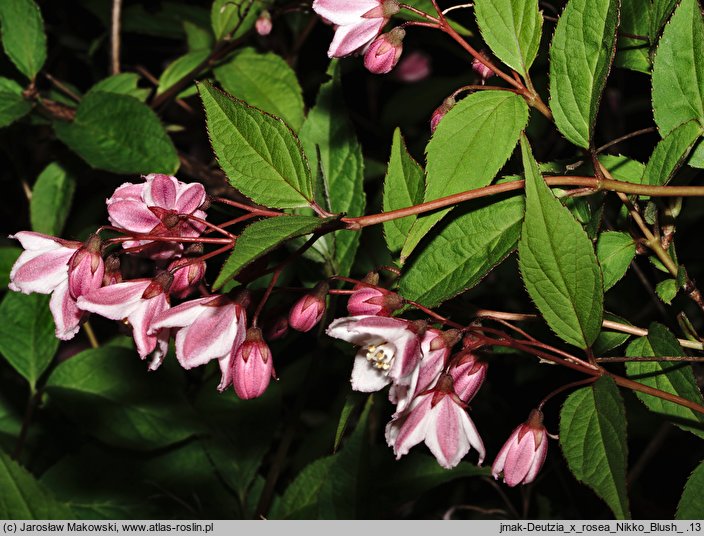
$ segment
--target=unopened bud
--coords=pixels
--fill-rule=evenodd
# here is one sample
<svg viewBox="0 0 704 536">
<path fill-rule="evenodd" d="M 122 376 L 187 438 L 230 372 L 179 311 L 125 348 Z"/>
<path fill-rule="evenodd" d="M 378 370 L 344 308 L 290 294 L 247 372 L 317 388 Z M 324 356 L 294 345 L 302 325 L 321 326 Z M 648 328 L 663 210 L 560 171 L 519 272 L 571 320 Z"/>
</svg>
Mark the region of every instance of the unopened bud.
<svg viewBox="0 0 704 536">
<path fill-rule="evenodd" d="M 403 47 L 402 43 L 405 36 L 405 30 L 401 28 L 395 28 L 389 32 L 381 35 L 374 40 L 366 51 L 364 58 L 364 66 L 371 72 L 375 74 L 385 74 L 391 71 L 397 64 L 402 52 Z"/>
</svg>

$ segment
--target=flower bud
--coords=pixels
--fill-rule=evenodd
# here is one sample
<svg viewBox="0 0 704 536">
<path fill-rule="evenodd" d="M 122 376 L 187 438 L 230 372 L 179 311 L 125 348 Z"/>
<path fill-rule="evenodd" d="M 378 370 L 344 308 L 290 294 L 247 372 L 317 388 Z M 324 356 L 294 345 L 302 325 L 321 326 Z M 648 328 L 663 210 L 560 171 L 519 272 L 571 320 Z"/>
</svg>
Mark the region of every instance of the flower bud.
<svg viewBox="0 0 704 536">
<path fill-rule="evenodd" d="M 492 474 L 496 479 L 503 471 L 504 481 L 508 486 L 513 487 L 519 484 L 527 484 L 533 481 L 542 467 L 547 453 L 548 439 L 546 430 L 543 424 L 543 413 L 539 410 L 533 409 L 527 421 L 516 428 L 500 451 L 492 467 Z"/>
<path fill-rule="evenodd" d="M 431 74 L 431 61 L 428 55 L 419 51 L 414 51 L 401 59 L 395 71 L 395 76 L 399 81 L 407 83 L 415 83 L 425 79 Z"/>
<path fill-rule="evenodd" d="M 273 366 L 271 352 L 268 346 L 263 340 L 261 330 L 257 328 L 249 328 L 244 342 L 236 352 L 233 365 L 233 383 L 236 394 L 243 399 L 250 399 L 259 397 L 264 393 L 268 386 L 273 373 Z"/>
<path fill-rule="evenodd" d="M 265 36 L 269 35 L 273 27 L 272 22 L 271 16 L 269 12 L 265 10 L 261 12 L 255 23 L 255 28 L 257 33 L 261 36 Z"/>
<path fill-rule="evenodd" d="M 391 71 L 396 65 L 402 53 L 402 43 L 405 36 L 405 31 L 401 28 L 395 28 L 389 32 L 381 35 L 374 40 L 366 51 L 364 58 L 364 66 L 371 72 L 375 74 L 385 74 Z"/>
<path fill-rule="evenodd" d="M 390 316 L 392 312 L 398 309 L 402 306 L 402 300 L 400 296 L 385 289 L 370 287 L 362 287 L 357 289 L 350 296 L 347 306 L 348 311 L 351 316 L 367 315 Z"/>
<path fill-rule="evenodd" d="M 494 75 L 493 70 L 488 67 L 478 59 L 476 57 L 472 62 L 472 68 L 480 77 L 483 85 L 486 80 Z"/>
<path fill-rule="evenodd" d="M 306 332 L 312 329 L 321 320 L 326 308 L 326 296 L 330 286 L 325 282 L 321 282 L 316 287 L 313 292 L 307 294 L 297 301 L 290 311 L 288 319 L 289 325 L 297 331 Z"/>
<path fill-rule="evenodd" d="M 430 123 L 430 127 L 431 133 L 434 133 L 438 125 L 441 120 L 454 106 L 456 102 L 453 96 L 451 96 L 446 98 L 443 102 L 433 113 L 431 117 Z"/>
<path fill-rule="evenodd" d="M 191 258 L 181 258 L 169 264 L 168 270 L 173 273 L 174 279 L 170 289 L 170 293 L 178 298 L 185 298 L 194 290 L 196 285 L 201 281 L 205 274 L 206 268 L 206 264 L 204 261 Z"/>
</svg>

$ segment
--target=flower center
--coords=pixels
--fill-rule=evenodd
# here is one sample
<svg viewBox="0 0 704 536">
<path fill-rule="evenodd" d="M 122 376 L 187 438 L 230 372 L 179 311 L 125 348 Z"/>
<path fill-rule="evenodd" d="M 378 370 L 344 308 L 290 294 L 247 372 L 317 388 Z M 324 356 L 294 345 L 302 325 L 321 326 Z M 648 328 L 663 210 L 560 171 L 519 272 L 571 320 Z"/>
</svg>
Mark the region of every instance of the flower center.
<svg viewBox="0 0 704 536">
<path fill-rule="evenodd" d="M 372 368 L 384 373 L 387 374 L 391 367 L 394 357 L 394 352 L 384 345 L 368 345 L 367 348 L 366 358 Z"/>
</svg>

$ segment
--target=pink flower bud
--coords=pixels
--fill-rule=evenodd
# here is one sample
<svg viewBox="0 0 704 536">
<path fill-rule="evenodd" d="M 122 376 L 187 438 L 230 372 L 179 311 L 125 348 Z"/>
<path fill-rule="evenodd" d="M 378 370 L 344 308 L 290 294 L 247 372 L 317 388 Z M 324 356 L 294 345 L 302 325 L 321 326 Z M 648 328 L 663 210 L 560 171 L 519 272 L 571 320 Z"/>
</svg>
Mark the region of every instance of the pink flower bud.
<svg viewBox="0 0 704 536">
<path fill-rule="evenodd" d="M 508 486 L 513 487 L 519 484 L 527 484 L 533 481 L 542 467 L 547 453 L 548 442 L 547 432 L 543 424 L 543 413 L 535 408 L 531 413 L 527 421 L 516 428 L 500 451 L 492 467 L 492 474 L 496 479 L 503 472 L 505 482 Z"/>
<path fill-rule="evenodd" d="M 185 298 L 192 292 L 205 275 L 206 265 L 205 261 L 188 258 L 181 258 L 169 264 L 168 270 L 173 273 L 174 279 L 170 289 L 170 293 L 178 298 Z"/>
<path fill-rule="evenodd" d="M 481 77 L 482 85 L 489 78 L 493 76 L 494 74 L 493 70 L 488 67 L 478 59 L 476 57 L 472 62 L 472 69 Z"/>
<path fill-rule="evenodd" d="M 431 61 L 428 55 L 419 51 L 414 51 L 401 59 L 395 71 L 396 78 L 401 81 L 407 83 L 414 83 L 426 79 L 431 73 Z"/>
<path fill-rule="evenodd" d="M 466 352 L 456 365 L 451 368 L 450 373 L 454 380 L 455 390 L 458 396 L 463 402 L 468 403 L 472 400 L 482 385 L 485 379 L 488 366 L 487 362 L 477 358 L 473 354 Z"/>
<path fill-rule="evenodd" d="M 315 290 L 299 299 L 292 308 L 289 313 L 288 321 L 290 326 L 297 331 L 306 332 L 312 329 L 321 320 L 326 308 L 326 296 L 330 286 L 326 282 L 322 282 L 316 286 Z"/>
<path fill-rule="evenodd" d="M 401 28 L 394 28 L 393 30 L 378 37 L 373 41 L 367 50 L 364 57 L 364 66 L 371 72 L 375 74 L 385 74 L 391 71 L 396 65 L 402 53 L 402 43 L 405 36 L 405 31 Z"/>
<path fill-rule="evenodd" d="M 261 36 L 265 36 L 269 35 L 273 27 L 272 22 L 271 16 L 269 12 L 265 10 L 261 12 L 255 23 L 255 28 L 257 33 Z"/>
<path fill-rule="evenodd" d="M 441 120 L 450 110 L 454 106 L 456 102 L 454 98 L 451 96 L 444 100 L 442 104 L 434 111 L 431 117 L 430 124 L 431 133 L 434 133 L 438 125 Z"/>
<path fill-rule="evenodd" d="M 273 366 L 271 352 L 268 346 L 263 340 L 261 332 L 258 328 L 249 328 L 244 342 L 236 352 L 233 367 L 233 381 L 235 391 L 240 398 L 245 399 L 257 398 L 263 394 L 267 388 L 273 375 Z"/>
<path fill-rule="evenodd" d="M 347 306 L 349 314 L 353 316 L 367 315 L 386 316 L 390 316 L 392 312 L 401 307 L 402 303 L 401 297 L 396 294 L 384 289 L 365 286 L 357 289 L 350 296 Z"/>
</svg>

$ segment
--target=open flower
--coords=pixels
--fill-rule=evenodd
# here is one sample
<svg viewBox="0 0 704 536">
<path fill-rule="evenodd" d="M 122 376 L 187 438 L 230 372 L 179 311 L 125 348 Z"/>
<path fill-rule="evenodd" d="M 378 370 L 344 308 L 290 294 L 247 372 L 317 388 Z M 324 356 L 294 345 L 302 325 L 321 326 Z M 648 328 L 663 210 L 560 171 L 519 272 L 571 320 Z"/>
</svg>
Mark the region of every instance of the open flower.
<svg viewBox="0 0 704 536">
<path fill-rule="evenodd" d="M 397 459 L 408 453 L 412 447 L 424 441 L 441 466 L 449 469 L 457 465 L 472 447 L 479 453 L 478 463 L 481 464 L 485 456 L 485 448 L 476 428 L 466 411 L 465 406 L 454 392 L 452 376 L 443 373 L 433 389 L 420 395 L 413 400 L 409 410 L 404 416 L 394 419 L 387 425 L 386 432 L 387 443 L 394 449 Z"/>
<path fill-rule="evenodd" d="M 102 285 L 104 266 L 100 252 L 100 241 L 95 237 L 91 237 L 85 245 L 80 242 L 63 240 L 58 238 L 34 232 L 22 231 L 11 237 L 17 239 L 25 250 L 11 268 L 9 289 L 27 294 L 32 293 L 51 294 L 50 307 L 56 326 L 56 337 L 67 341 L 75 336 L 85 315 L 76 305 L 76 299 L 83 294 L 98 288 Z"/>
<path fill-rule="evenodd" d="M 168 295 L 168 288 L 171 282 L 171 277 L 166 271 L 153 279 L 138 279 L 115 284 L 95 290 L 78 298 L 77 305 L 82 310 L 92 312 L 113 320 L 127 320 L 132 327 L 134 340 L 140 357 L 144 359 L 154 351 L 151 369 L 157 368 L 168 350 L 169 330 L 160 330 L 154 333 L 151 329 L 151 324 L 158 315 L 169 308 Z"/>
<path fill-rule="evenodd" d="M 206 228 L 203 224 L 183 216 L 190 215 L 203 220 L 207 214 L 198 208 L 207 200 L 204 187 L 198 183 L 186 184 L 171 176 L 160 174 L 151 174 L 145 177 L 145 182 L 140 184 L 126 183 L 117 188 L 111 197 L 106 200 L 110 221 L 113 225 L 134 233 L 162 236 L 197 237 Z M 183 248 L 180 244 L 144 240 L 123 242 L 123 247 L 128 248 L 149 245 L 145 251 L 154 259 L 167 259 L 181 252 Z"/>
<path fill-rule="evenodd" d="M 158 315 L 151 324 L 151 332 L 157 332 L 165 328 L 177 329 L 175 338 L 177 360 L 186 369 L 203 365 L 213 359 L 218 359 L 222 376 L 218 389 L 222 391 L 232 383 L 231 359 L 245 339 L 246 315 L 243 305 L 226 296 L 218 295 L 188 301 L 165 311 Z"/>
<path fill-rule="evenodd" d="M 503 471 L 504 481 L 508 486 L 513 487 L 519 484 L 527 484 L 533 481 L 542 467 L 546 457 L 548 445 L 547 431 L 543 425 L 543 415 L 540 410 L 534 409 L 526 422 L 518 426 L 501 449 L 492 467 L 492 474 L 496 479 Z"/>
<path fill-rule="evenodd" d="M 336 26 L 335 34 L 328 51 L 328 57 L 344 57 L 366 47 L 371 41 L 375 39 L 391 16 L 399 12 L 399 4 L 394 0 L 315 0 L 312 7 L 316 13 Z"/>
<path fill-rule="evenodd" d="M 420 341 L 426 327 L 424 322 L 411 322 L 403 319 L 374 316 L 354 316 L 335 319 L 326 330 L 329 336 L 347 341 L 360 346 L 354 362 L 351 380 L 353 390 L 365 392 L 378 391 L 391 382 L 402 384 L 410 384 L 411 376 L 418 364 L 420 357 Z"/>
</svg>

